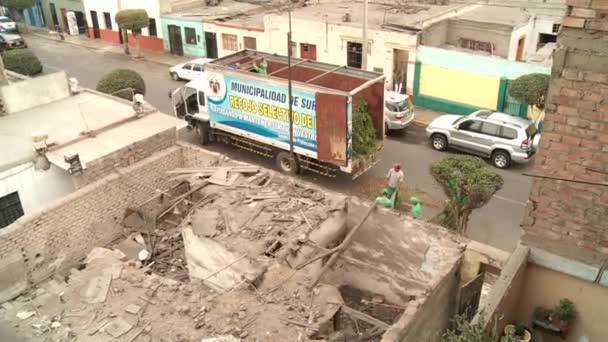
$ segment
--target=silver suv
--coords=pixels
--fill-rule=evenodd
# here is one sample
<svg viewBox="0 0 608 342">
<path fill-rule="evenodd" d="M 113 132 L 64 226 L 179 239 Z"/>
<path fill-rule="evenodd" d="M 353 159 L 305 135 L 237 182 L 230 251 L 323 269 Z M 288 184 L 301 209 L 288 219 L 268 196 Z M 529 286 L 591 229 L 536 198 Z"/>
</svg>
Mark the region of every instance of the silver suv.
<svg viewBox="0 0 608 342">
<path fill-rule="evenodd" d="M 442 115 L 431 122 L 426 129 L 426 134 L 431 140 L 432 148 L 442 151 L 450 147 L 483 157 L 490 158 L 494 166 L 503 169 L 508 168 L 512 162 L 524 163 L 530 160 L 534 155 L 540 139 L 540 133 L 537 133 L 536 125 L 530 120 L 517 117 L 502 113 L 481 110 L 466 116 L 454 115 Z"/>
</svg>

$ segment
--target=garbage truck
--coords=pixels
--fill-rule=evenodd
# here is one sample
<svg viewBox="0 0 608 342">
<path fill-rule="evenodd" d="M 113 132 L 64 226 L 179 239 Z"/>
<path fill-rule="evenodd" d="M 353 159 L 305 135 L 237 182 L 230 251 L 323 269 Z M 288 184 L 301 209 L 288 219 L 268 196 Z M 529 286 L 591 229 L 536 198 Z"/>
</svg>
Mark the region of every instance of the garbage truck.
<svg viewBox="0 0 608 342">
<path fill-rule="evenodd" d="M 383 147 L 385 122 L 384 117 L 384 74 L 304 59 L 291 58 L 291 69 L 287 57 L 253 50 L 244 50 L 206 63 L 203 75 L 170 93 L 175 115 L 186 120 L 191 128 L 195 129 L 200 143 L 223 142 L 275 159 L 278 167 L 283 172 L 294 173 L 309 171 L 332 177 L 341 172 L 351 175 L 354 180 L 379 161 L 378 156 Z M 353 138 L 353 112 L 360 101 L 365 101 L 375 130 L 376 142 L 375 147 L 365 155 L 354 155 L 352 146 Z M 291 100 L 292 134 L 290 134 L 289 83 L 290 77 L 292 82 Z M 292 158 L 290 142 L 294 142 Z"/>
</svg>

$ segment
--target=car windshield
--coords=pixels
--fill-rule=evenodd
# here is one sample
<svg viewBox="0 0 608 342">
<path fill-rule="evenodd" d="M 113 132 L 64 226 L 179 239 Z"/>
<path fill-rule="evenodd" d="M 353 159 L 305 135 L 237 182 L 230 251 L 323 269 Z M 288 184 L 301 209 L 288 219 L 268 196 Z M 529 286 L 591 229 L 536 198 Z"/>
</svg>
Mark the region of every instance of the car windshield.
<svg viewBox="0 0 608 342">
<path fill-rule="evenodd" d="M 388 109 L 393 112 L 403 112 L 409 109 L 411 109 L 409 105 L 409 100 L 408 102 L 407 99 L 399 102 L 387 102 L 386 105 L 387 109 Z"/>
<path fill-rule="evenodd" d="M 8 18 L 0 18 L 0 23 L 8 23 L 12 22 L 12 20 Z"/>
<path fill-rule="evenodd" d="M 454 125 L 458 124 L 463 121 L 467 118 L 469 117 L 467 116 L 462 116 L 458 118 L 453 122 L 453 126 Z"/>
</svg>

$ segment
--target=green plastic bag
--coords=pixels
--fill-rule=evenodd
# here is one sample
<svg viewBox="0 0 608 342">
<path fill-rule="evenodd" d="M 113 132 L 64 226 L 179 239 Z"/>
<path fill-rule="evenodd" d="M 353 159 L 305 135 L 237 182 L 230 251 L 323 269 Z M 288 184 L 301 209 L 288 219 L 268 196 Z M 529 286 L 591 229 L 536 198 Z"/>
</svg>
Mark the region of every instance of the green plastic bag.
<svg viewBox="0 0 608 342">
<path fill-rule="evenodd" d="M 414 217 L 418 218 L 422 217 L 422 205 L 418 198 L 414 196 L 412 196 L 411 198 L 410 196 L 410 201 L 412 204 L 411 213 Z"/>
</svg>

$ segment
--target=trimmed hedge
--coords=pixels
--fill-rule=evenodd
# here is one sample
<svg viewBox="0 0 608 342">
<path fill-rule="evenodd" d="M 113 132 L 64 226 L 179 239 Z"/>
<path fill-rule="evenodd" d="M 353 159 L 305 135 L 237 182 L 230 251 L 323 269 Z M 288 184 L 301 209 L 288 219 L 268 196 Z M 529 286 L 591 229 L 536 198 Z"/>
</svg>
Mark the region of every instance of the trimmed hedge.
<svg viewBox="0 0 608 342">
<path fill-rule="evenodd" d="M 127 9 L 116 13 L 115 20 L 121 28 L 126 29 L 133 31 L 138 31 L 149 26 L 149 17 L 147 13 L 144 9 Z"/>
<path fill-rule="evenodd" d="M 32 76 L 36 75 L 42 72 L 43 67 L 39 59 L 28 49 L 12 49 L 14 50 L 9 50 L 2 53 L 2 57 L 5 69 L 18 73 L 23 75 Z"/>
<path fill-rule="evenodd" d="M 115 69 L 106 74 L 98 81 L 96 89 L 98 91 L 109 94 L 129 100 L 132 100 L 133 94 L 140 94 L 145 95 L 146 87 L 143 78 L 135 71 L 127 69 Z"/>
</svg>

